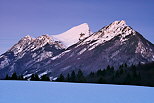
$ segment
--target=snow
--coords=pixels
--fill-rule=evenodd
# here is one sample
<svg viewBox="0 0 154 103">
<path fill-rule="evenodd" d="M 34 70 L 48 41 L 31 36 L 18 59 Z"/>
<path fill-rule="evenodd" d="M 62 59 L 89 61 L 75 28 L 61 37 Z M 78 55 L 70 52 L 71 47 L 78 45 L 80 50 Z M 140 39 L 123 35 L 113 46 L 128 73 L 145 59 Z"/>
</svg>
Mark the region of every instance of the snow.
<svg viewBox="0 0 154 103">
<path fill-rule="evenodd" d="M 67 66 L 63 68 L 60 69 L 63 71 L 64 71 L 70 68 L 72 66 Z"/>
<path fill-rule="evenodd" d="M 115 37 L 120 35 L 121 36 L 121 40 L 119 41 L 123 42 L 129 39 L 124 38 L 128 35 L 135 35 L 135 31 L 130 27 L 128 26 L 124 20 L 120 20 L 122 21 L 116 21 L 111 24 L 108 26 L 106 26 L 97 32 L 93 34 L 89 37 L 83 41 L 82 45 L 87 43 L 88 42 L 95 41 L 97 42 L 93 42 L 88 50 L 92 50 L 93 49 L 100 44 L 102 44 L 110 40 Z"/>
<path fill-rule="evenodd" d="M 127 86 L 119 85 L 110 85 L 104 84 L 106 85 L 100 84 L 84 84 L 76 83 L 78 84 L 72 83 L 66 83 L 46 82 L 42 82 L 36 81 L 38 82 L 24 81 L 0 81 L 0 88 L 2 88 L 0 91 L 0 103 L 153 103 L 154 100 L 153 96 L 154 92 L 154 88 L 152 87 Z"/>
<path fill-rule="evenodd" d="M 39 77 L 40 77 L 47 74 L 49 72 L 47 71 L 44 72 L 40 74 L 39 73 Z"/>
<path fill-rule="evenodd" d="M 54 38 L 52 39 L 58 40 L 56 41 L 61 41 L 66 47 L 66 48 L 78 42 L 80 40 L 78 39 L 83 39 L 88 36 L 90 35 L 90 31 L 89 27 L 87 23 L 83 23 L 83 24 L 76 26 L 61 34 L 55 35 L 50 36 Z M 85 34 L 81 36 L 80 34 Z"/>
<path fill-rule="evenodd" d="M 53 53 L 49 51 L 50 52 L 44 51 L 42 51 L 44 52 L 40 54 L 35 58 L 33 59 L 38 62 L 50 57 L 52 57 L 52 55 Z"/>
<path fill-rule="evenodd" d="M 88 49 L 85 48 L 81 50 L 78 54 L 79 55 L 80 55 L 86 51 Z"/>
<path fill-rule="evenodd" d="M 28 74 L 24 76 L 24 78 L 29 77 L 33 74 Z"/>
<path fill-rule="evenodd" d="M 51 58 L 51 60 L 56 60 L 54 59 L 60 58 L 66 53 L 70 51 L 71 50 L 67 50 L 58 55 Z"/>
<path fill-rule="evenodd" d="M 141 53 L 144 58 L 144 54 L 146 54 L 146 48 L 145 48 L 143 43 L 142 42 L 138 42 L 138 45 L 136 49 L 135 53 Z"/>
</svg>

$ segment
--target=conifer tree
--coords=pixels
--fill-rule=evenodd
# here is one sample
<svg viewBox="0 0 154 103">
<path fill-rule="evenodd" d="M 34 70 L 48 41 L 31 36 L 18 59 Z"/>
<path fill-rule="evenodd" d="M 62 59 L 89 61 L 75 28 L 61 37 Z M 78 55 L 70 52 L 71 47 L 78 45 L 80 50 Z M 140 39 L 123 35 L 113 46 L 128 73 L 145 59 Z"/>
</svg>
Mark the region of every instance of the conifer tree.
<svg viewBox="0 0 154 103">
<path fill-rule="evenodd" d="M 35 81 L 35 75 L 33 73 L 31 76 L 31 80 L 30 78 L 31 81 Z"/>
<path fill-rule="evenodd" d="M 106 81 L 103 77 L 101 77 L 98 79 L 98 83 L 102 84 L 107 82 Z"/>
<path fill-rule="evenodd" d="M 8 73 L 5 78 L 5 80 L 9 80 L 10 78 L 8 75 Z"/>
<path fill-rule="evenodd" d="M 68 72 L 66 79 L 67 82 L 70 82 L 70 74 Z"/>
<path fill-rule="evenodd" d="M 11 79 L 13 80 L 17 80 L 17 76 L 16 71 L 14 74 L 13 72 Z"/>
<path fill-rule="evenodd" d="M 58 77 L 56 81 L 63 82 L 64 82 L 65 79 L 63 75 L 61 73 L 59 77 L 59 79 Z"/>
<path fill-rule="evenodd" d="M 85 82 L 85 78 L 82 71 L 81 70 L 80 68 L 77 74 L 77 81 L 80 82 Z"/>
<path fill-rule="evenodd" d="M 70 79 L 71 82 L 75 82 L 76 80 L 76 76 L 75 71 L 72 71 Z"/>
<path fill-rule="evenodd" d="M 40 79 L 38 75 L 38 74 L 33 75 L 35 76 L 35 81 L 39 81 Z"/>
<path fill-rule="evenodd" d="M 42 75 L 41 77 L 41 81 L 50 81 L 50 78 L 45 74 L 46 75 Z"/>
<path fill-rule="evenodd" d="M 91 72 L 89 75 L 90 78 L 94 78 L 95 74 L 94 72 Z"/>
</svg>

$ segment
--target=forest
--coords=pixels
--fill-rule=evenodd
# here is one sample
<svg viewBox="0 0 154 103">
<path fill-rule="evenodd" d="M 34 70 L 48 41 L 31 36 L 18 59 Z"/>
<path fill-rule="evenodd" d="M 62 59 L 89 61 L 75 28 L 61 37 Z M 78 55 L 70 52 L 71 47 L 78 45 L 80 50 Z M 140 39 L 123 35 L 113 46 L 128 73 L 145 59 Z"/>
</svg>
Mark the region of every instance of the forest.
<svg viewBox="0 0 154 103">
<path fill-rule="evenodd" d="M 131 85 L 148 86 L 154 86 L 154 62 L 150 62 L 152 63 L 143 64 L 139 63 L 138 65 L 133 65 L 129 66 L 126 64 L 124 64 L 120 65 L 118 69 L 114 69 L 114 67 L 109 65 L 105 68 L 107 69 L 100 69 L 95 72 L 91 72 L 87 75 L 86 76 L 83 70 L 79 69 L 75 72 L 76 71 L 72 71 L 72 72 L 67 74 L 67 75 L 60 74 L 58 78 L 56 80 L 52 80 L 52 82 L 65 82 L 82 83 L 90 83 L 107 84 L 112 84 L 127 85 Z M 44 75 L 40 77 L 39 78 L 38 74 L 32 74 L 29 78 L 25 78 L 21 75 L 17 75 L 17 73 L 13 73 L 12 76 L 10 76 L 6 75 L 5 80 L 22 80 L 39 81 L 50 81 L 50 78 L 47 76 L 49 75 Z"/>
</svg>

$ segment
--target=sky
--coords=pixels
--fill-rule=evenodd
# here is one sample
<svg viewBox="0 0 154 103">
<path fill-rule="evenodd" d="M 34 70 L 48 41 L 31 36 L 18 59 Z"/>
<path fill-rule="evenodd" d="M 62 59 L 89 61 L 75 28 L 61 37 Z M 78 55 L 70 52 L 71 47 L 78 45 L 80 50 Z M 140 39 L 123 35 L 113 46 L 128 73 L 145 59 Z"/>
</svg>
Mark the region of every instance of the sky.
<svg viewBox="0 0 154 103">
<path fill-rule="evenodd" d="M 154 99 L 153 97 L 154 91 L 154 87 L 133 86 L 115 85 L 100 84 L 96 84 L 72 83 L 62 83 L 50 82 L 30 81 L 5 81 L 0 80 L 0 88 L 4 88 L 0 90 L 0 103 L 153 103 Z"/>
<path fill-rule="evenodd" d="M 154 34 L 153 36 L 154 31 L 153 27 L 154 23 L 154 0 L 0 0 L 0 55 L 6 51 L 23 37 L 29 35 L 33 37 L 37 37 L 44 34 L 57 34 L 62 33 L 74 26 L 84 23 L 88 23 L 91 29 L 91 31 L 95 32 L 114 21 L 119 20 L 124 20 L 134 29 L 142 34 L 145 38 L 154 43 Z"/>
</svg>

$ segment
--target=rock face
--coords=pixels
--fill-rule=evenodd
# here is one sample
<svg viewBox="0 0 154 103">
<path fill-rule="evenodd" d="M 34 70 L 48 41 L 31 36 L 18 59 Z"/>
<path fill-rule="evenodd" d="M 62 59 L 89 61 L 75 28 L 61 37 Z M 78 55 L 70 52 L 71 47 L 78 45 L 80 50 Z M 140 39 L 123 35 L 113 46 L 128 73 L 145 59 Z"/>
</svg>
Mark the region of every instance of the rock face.
<svg viewBox="0 0 154 103">
<path fill-rule="evenodd" d="M 113 66 L 117 69 L 118 66 L 122 64 L 127 63 L 128 65 L 142 63 L 146 63 L 154 61 L 154 45 L 147 40 L 139 33 L 126 24 L 126 22 L 122 20 L 123 21 L 116 21 L 107 26 L 104 27 L 97 32 L 90 34 L 89 26 L 84 26 L 88 24 L 83 24 L 72 29 L 66 32 L 59 35 L 54 36 L 50 36 L 44 35 L 39 37 L 35 39 L 27 36 L 22 39 L 14 46 L 0 57 L 0 77 L 4 77 L 6 74 L 10 74 L 16 72 L 25 76 L 29 76 L 33 73 L 37 73 L 40 75 L 47 74 L 52 78 L 56 77 L 61 73 L 66 74 L 74 70 L 82 69 L 86 73 L 100 69 L 104 69 L 109 65 Z M 83 38 L 80 37 L 82 33 L 83 33 Z M 73 41 L 72 38 L 76 38 Z"/>
</svg>

